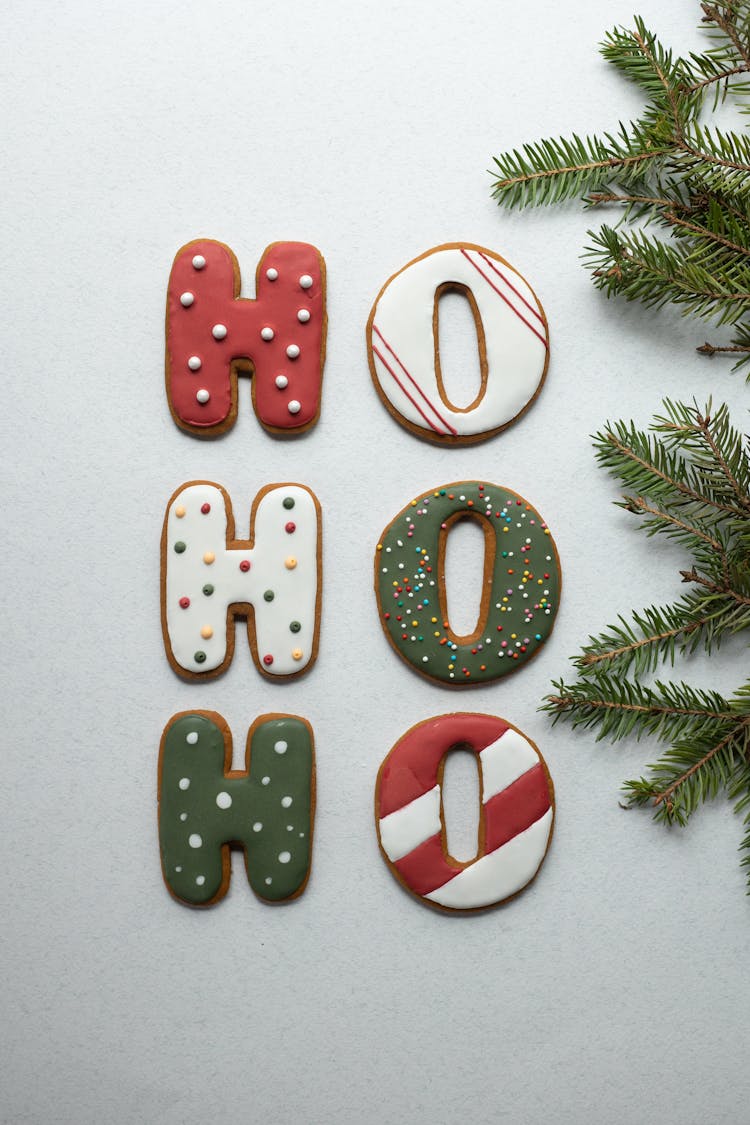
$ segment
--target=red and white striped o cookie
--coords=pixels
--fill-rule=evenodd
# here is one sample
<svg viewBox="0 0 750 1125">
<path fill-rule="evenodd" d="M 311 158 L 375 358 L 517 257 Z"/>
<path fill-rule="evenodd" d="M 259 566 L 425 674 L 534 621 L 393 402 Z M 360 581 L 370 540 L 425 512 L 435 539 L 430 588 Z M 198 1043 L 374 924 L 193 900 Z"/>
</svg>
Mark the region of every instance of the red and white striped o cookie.
<svg viewBox="0 0 750 1125">
<path fill-rule="evenodd" d="M 413 894 L 431 904 L 450 910 L 472 910 L 498 904 L 518 894 L 534 879 L 546 855 L 552 833 L 554 817 L 554 789 L 548 769 L 536 746 L 512 725 L 498 717 L 473 713 L 456 713 L 439 716 L 415 725 L 398 741 L 382 763 L 376 785 L 375 808 L 379 845 L 395 877 Z M 447 852 L 441 790 L 445 756 L 453 748 L 471 749 L 478 755 L 481 784 L 481 807 L 478 856 L 467 863 L 456 862 Z"/>
<path fill-rule="evenodd" d="M 406 429 L 420 437 L 443 444 L 475 443 L 500 432 L 524 413 L 538 395 L 546 375 L 549 355 L 548 324 L 541 304 L 526 280 L 503 258 L 489 249 L 471 243 L 450 243 L 433 248 L 405 266 L 385 283 L 374 304 L 367 325 L 368 360 L 373 381 L 387 409 Z M 481 376 L 480 391 L 468 408 L 455 408 L 445 392 L 440 365 L 438 319 L 439 298 L 445 291 L 457 291 L 468 298 L 476 325 L 476 338 L 469 346 L 478 345 Z"/>
</svg>

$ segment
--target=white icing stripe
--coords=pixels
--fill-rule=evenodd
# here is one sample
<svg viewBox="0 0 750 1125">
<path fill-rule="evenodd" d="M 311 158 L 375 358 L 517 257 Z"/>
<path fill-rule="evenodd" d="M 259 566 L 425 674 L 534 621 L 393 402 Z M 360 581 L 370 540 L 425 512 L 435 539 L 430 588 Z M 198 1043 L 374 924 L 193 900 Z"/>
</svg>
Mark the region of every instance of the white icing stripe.
<svg viewBox="0 0 750 1125">
<path fill-rule="evenodd" d="M 482 769 L 482 799 L 483 803 L 504 790 L 539 762 L 538 754 L 523 735 L 512 729 L 508 729 L 500 738 L 485 748 L 479 755 Z"/>
<path fill-rule="evenodd" d="M 400 419 L 416 426 L 424 432 L 440 436 L 443 428 L 460 437 L 487 433 L 506 425 L 526 407 L 538 390 L 547 363 L 547 334 L 542 308 L 527 283 L 506 264 L 487 251 L 455 246 L 436 249 L 406 267 L 388 282 L 374 306 L 369 344 L 371 362 L 379 388 Z M 435 363 L 434 315 L 437 290 L 450 283 L 471 291 L 481 320 L 487 363 L 487 379 L 483 395 L 471 410 L 455 410 L 444 402 L 440 394 Z"/>
<path fill-rule="evenodd" d="M 442 906 L 454 909 L 469 909 L 490 905 L 508 898 L 524 887 L 533 877 L 544 859 L 552 824 L 552 809 L 548 809 L 539 820 L 496 850 L 482 857 L 461 871 L 452 880 L 424 897 Z"/>
<path fill-rule="evenodd" d="M 399 860 L 435 834 L 441 831 L 440 804 L 440 787 L 436 785 L 430 790 L 396 811 L 380 819 L 379 826 L 381 843 L 384 850 L 392 862 Z"/>
<path fill-rule="evenodd" d="M 318 520 L 314 497 L 310 491 L 298 485 L 281 485 L 267 490 L 254 510 L 254 548 L 227 548 L 227 514 L 223 494 L 215 484 L 190 484 L 174 496 L 167 513 L 165 603 L 168 640 L 175 663 L 189 672 L 199 673 L 214 670 L 225 662 L 228 647 L 227 609 L 240 602 L 253 605 L 256 648 L 261 667 L 270 675 L 288 675 L 304 668 L 312 657 L 316 631 Z M 293 507 L 284 507 L 284 500 L 293 501 Z M 299 629 L 290 629 L 292 622 L 299 624 Z M 174 549 L 184 543 L 184 550 Z"/>
</svg>

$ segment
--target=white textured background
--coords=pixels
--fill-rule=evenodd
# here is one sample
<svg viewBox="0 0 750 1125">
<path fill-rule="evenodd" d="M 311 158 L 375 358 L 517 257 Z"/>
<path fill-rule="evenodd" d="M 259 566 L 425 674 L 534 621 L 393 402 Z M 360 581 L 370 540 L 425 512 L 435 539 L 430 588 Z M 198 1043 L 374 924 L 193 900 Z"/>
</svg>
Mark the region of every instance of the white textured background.
<svg viewBox="0 0 750 1125">
<path fill-rule="evenodd" d="M 638 111 L 638 95 L 603 64 L 594 47 L 608 25 L 631 20 L 630 3 L 335 3 L 120 3 L 7 1 L 3 4 L 5 137 L 2 194 L 3 657 L 2 844 L 4 1123 L 433 1123 L 734 1125 L 747 1119 L 748 906 L 736 850 L 742 829 L 724 802 L 699 812 L 688 832 L 670 832 L 618 807 L 618 785 L 654 755 L 654 746 L 609 747 L 550 723 L 535 708 L 578 645 L 619 612 L 677 594 L 681 551 L 643 538 L 611 503 L 616 490 L 594 463 L 588 436 L 610 416 L 648 421 L 663 395 L 727 398 L 744 425 L 745 385 L 691 350 L 711 329 L 609 302 L 594 292 L 577 260 L 590 219 L 575 206 L 556 214 L 505 215 L 489 199 L 490 155 L 538 135 L 601 130 Z M 419 489 L 477 476 L 513 487 L 537 506 L 552 526 L 564 565 L 565 593 L 554 638 L 533 665 L 492 687 L 458 694 L 424 682 L 394 657 L 380 631 L 370 586 L 372 552 L 380 530 Z M 453 709 L 495 711 L 522 727 L 546 754 L 558 790 L 555 842 L 535 887 L 505 909 L 467 918 L 437 915 L 400 891 L 379 856 L 371 817 L 373 782 L 382 756 L 413 722 Z M 503 253 L 536 287 L 550 320 L 554 356 L 544 393 L 520 424 L 491 442 L 449 453 L 417 441 L 387 416 L 370 383 L 363 340 L 369 305 L 386 277 L 425 248 L 462 237 Z M 320 659 L 308 677 L 290 686 L 268 685 L 250 665 L 242 634 L 231 670 L 218 682 L 194 686 L 174 677 L 162 651 L 158 604 L 158 540 L 165 503 L 177 484 L 201 476 L 221 482 L 233 497 L 241 529 L 256 489 L 273 480 L 300 479 L 315 488 L 325 511 L 325 603 Z M 267 437 L 251 413 L 245 381 L 238 424 L 224 440 L 206 444 L 176 430 L 163 391 L 163 303 L 170 263 L 179 245 L 201 234 L 230 243 L 248 280 L 267 242 L 296 237 L 318 244 L 328 261 L 330 330 L 322 418 L 307 438 L 283 444 Z M 203 914 L 173 903 L 160 881 L 154 778 L 160 730 L 172 713 L 193 706 L 223 712 L 240 744 L 258 712 L 288 709 L 314 723 L 318 754 L 319 811 L 312 880 L 299 902 L 276 910 L 255 902 L 238 864 L 225 902 Z M 698 47 L 697 3 L 641 0 L 639 10 L 679 51 Z M 692 681 L 730 690 L 747 666 L 740 646 L 687 670 Z M 468 815 L 468 774 L 455 767 L 457 823 Z M 459 313 L 446 315 L 446 353 L 459 357 Z M 470 378 L 450 362 L 453 389 L 469 398 Z M 451 558 L 476 546 L 464 534 Z"/>
</svg>

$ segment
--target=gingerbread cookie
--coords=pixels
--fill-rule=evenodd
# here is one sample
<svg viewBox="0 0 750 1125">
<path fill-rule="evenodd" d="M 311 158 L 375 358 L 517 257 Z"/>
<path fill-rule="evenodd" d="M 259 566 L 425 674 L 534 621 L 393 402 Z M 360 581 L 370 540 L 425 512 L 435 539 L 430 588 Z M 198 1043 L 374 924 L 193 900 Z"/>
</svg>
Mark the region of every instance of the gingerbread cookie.
<svg viewBox="0 0 750 1125">
<path fill-rule="evenodd" d="M 369 366 L 377 391 L 389 411 L 406 429 L 420 437 L 443 444 L 472 444 L 497 434 L 521 416 L 538 395 L 546 375 L 549 355 L 548 327 L 543 308 L 527 282 L 510 264 L 491 250 L 469 243 L 448 243 L 430 250 L 405 266 L 385 283 L 372 308 L 366 330 Z M 454 408 L 446 394 L 441 374 L 438 335 L 438 305 L 441 294 L 455 290 L 468 298 L 476 325 L 482 383 L 476 399 L 465 409 Z"/>
<path fill-rule="evenodd" d="M 248 732 L 245 771 L 232 771 L 232 736 L 222 717 L 212 711 L 178 713 L 168 722 L 162 737 L 158 769 L 159 835 L 163 876 L 170 893 L 185 904 L 210 907 L 227 893 L 231 874 L 230 846 L 244 849 L 248 879 L 255 893 L 267 902 L 285 901 L 302 894 L 310 873 L 315 798 L 314 736 L 308 721 L 292 715 L 269 714 L 257 718 Z"/>
<path fill-rule="evenodd" d="M 240 298 L 241 280 L 237 259 L 229 247 L 219 242 L 203 239 L 186 244 L 176 255 L 169 279 L 166 321 L 166 386 L 169 405 L 175 422 L 185 430 L 202 437 L 220 435 L 234 424 L 238 407 L 237 374 L 252 374 L 252 399 L 255 412 L 265 429 L 282 434 L 303 431 L 318 419 L 326 339 L 326 272 L 323 258 L 314 246 L 297 242 L 275 242 L 264 251 L 256 270 L 256 299 Z"/>
<path fill-rule="evenodd" d="M 488 683 L 513 672 L 533 658 L 552 630 L 560 598 L 561 574 L 556 548 L 546 524 L 535 509 L 511 490 L 485 482 L 461 481 L 422 494 L 408 504 L 383 531 L 375 555 L 375 590 L 381 623 L 392 646 L 401 658 L 426 677 L 451 686 Z M 485 535 L 485 564 L 478 625 L 469 636 L 455 635 L 447 618 L 444 563 L 448 532 L 457 520 L 475 519 Z"/>
<path fill-rule="evenodd" d="M 382 763 L 376 783 L 375 814 L 380 849 L 392 873 L 405 888 L 423 901 L 446 910 L 470 911 L 499 904 L 517 895 L 536 877 L 549 847 L 554 822 L 554 789 L 547 767 L 535 745 L 510 723 L 493 716 L 471 713 L 441 715 L 415 725 L 398 741 Z M 450 856 L 447 850 L 441 788 L 446 755 L 454 748 L 469 749 L 477 755 L 481 782 L 481 807 L 476 858 L 462 864 Z"/>
<path fill-rule="evenodd" d="M 231 663 L 234 649 L 234 616 L 246 617 L 248 636 L 256 668 L 269 677 L 290 677 L 304 671 L 316 659 L 319 633 L 321 584 L 321 514 L 317 499 L 310 489 L 298 484 L 269 485 L 258 493 L 252 506 L 250 540 L 236 540 L 231 502 L 223 488 L 208 481 L 195 481 L 182 485 L 169 500 L 161 540 L 162 629 L 167 656 L 176 673 L 195 680 L 218 675 Z"/>
</svg>

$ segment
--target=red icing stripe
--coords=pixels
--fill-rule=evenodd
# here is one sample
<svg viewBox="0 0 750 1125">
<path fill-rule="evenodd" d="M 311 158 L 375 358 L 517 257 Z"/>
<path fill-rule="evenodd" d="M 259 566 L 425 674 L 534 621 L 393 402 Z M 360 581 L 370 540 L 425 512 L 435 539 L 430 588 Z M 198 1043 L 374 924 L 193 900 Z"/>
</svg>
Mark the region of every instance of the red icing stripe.
<svg viewBox="0 0 750 1125">
<path fill-rule="evenodd" d="M 436 426 L 419 405 L 405 387 L 378 348 L 373 345 L 373 353 L 378 357 L 394 379 L 404 394 L 414 406 L 418 412 L 432 429 L 437 433 L 443 435 L 445 431 Z"/>
<path fill-rule="evenodd" d="M 441 834 L 436 834 L 393 864 L 395 868 L 411 890 L 417 894 L 424 896 L 442 886 L 456 876 L 461 869 L 448 863 L 442 849 Z"/>
<path fill-rule="evenodd" d="M 373 322 L 373 329 L 399 366 L 428 406 L 439 420 L 452 434 L 457 435 L 457 430 L 443 417 L 432 403 L 391 346 Z M 376 352 L 403 391 L 429 423 L 436 432 L 440 432 L 427 418 L 405 389 L 391 368 L 379 352 Z"/>
<path fill-rule="evenodd" d="M 383 817 L 401 808 L 437 785 L 439 766 L 446 753 L 456 744 L 467 745 L 477 753 L 501 737 L 508 728 L 508 724 L 498 717 L 471 713 L 442 716 L 417 726 L 410 731 L 394 746 L 381 769 L 379 793 L 379 818 Z"/>
<path fill-rule="evenodd" d="M 484 806 L 485 828 L 485 854 L 492 852 L 535 823 L 550 808 L 550 795 L 546 776 L 541 763 L 537 763 L 504 790 L 492 797 Z"/>
<path fill-rule="evenodd" d="M 539 312 L 522 294 L 512 283 L 490 258 L 481 251 L 476 251 L 479 255 L 495 274 L 511 289 L 534 316 L 539 320 L 542 325 L 544 324 L 543 318 Z"/>
<path fill-rule="evenodd" d="M 523 315 L 501 291 L 484 272 L 480 267 L 469 255 L 463 248 L 461 252 L 467 260 L 484 279 L 493 290 L 542 343 L 546 349 L 548 345 L 546 337 L 542 336 L 537 330 Z"/>
</svg>

